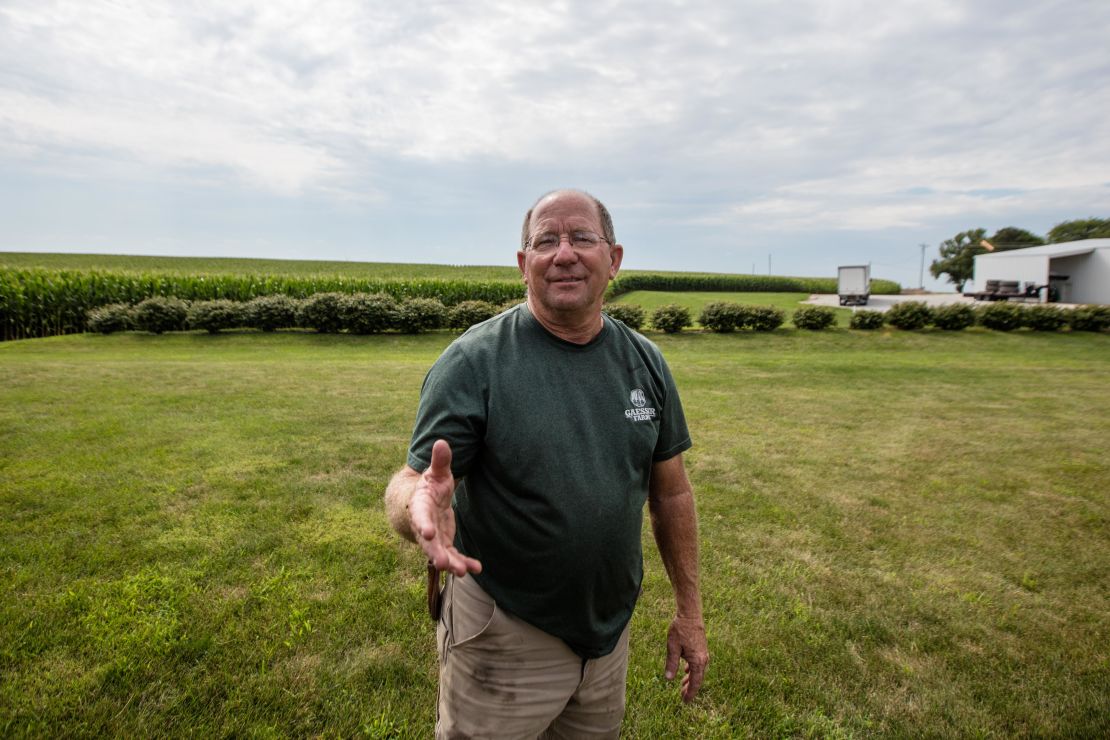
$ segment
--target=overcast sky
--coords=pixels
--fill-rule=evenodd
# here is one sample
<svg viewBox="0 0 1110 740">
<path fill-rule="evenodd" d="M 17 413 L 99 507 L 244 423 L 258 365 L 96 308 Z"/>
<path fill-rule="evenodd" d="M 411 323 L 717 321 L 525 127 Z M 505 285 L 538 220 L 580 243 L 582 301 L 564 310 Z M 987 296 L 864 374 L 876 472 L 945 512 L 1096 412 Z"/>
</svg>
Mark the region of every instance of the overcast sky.
<svg viewBox="0 0 1110 740">
<path fill-rule="evenodd" d="M 926 0 L 751 2 L 545 2 L 482 0 L 450 2 L 127 0 L 0 0 L 0 250 L 264 257 L 512 265 L 523 213 L 543 191 L 568 186 L 588 189 L 610 206 L 629 268 L 767 273 L 832 276 L 838 264 L 872 263 L 874 275 L 917 286 L 922 242 L 931 260 L 940 241 L 966 228 L 1017 226 L 1042 234 L 1063 219 L 1110 216 L 1110 1 Z"/>
</svg>

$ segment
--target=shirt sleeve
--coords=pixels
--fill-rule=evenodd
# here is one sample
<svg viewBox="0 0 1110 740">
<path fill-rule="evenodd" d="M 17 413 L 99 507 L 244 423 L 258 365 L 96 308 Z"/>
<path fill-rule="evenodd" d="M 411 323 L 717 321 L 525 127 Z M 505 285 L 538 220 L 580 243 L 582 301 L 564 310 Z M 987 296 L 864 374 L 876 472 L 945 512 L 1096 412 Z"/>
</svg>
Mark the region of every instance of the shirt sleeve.
<svg viewBox="0 0 1110 740">
<path fill-rule="evenodd" d="M 449 443 L 452 453 L 451 473 L 457 478 L 465 477 L 485 435 L 487 399 L 485 383 L 477 378 L 465 353 L 457 345 L 451 345 L 440 357 L 426 375 L 422 388 L 407 459 L 408 466 L 422 473 L 430 464 L 432 446 L 437 439 L 444 439 Z"/>
<path fill-rule="evenodd" d="M 679 394 L 672 375 L 667 364 L 660 353 L 659 360 L 665 391 L 665 403 L 661 417 L 660 432 L 652 457 L 653 462 L 661 462 L 683 452 L 691 447 L 692 443 Z"/>
</svg>

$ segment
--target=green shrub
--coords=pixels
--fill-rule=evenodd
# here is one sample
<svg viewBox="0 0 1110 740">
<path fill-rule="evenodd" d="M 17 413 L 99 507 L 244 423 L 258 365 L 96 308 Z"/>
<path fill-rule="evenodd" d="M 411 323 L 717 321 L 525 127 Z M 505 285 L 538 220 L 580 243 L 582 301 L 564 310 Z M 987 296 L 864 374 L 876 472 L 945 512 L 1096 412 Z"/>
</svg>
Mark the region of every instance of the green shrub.
<svg viewBox="0 0 1110 740">
<path fill-rule="evenodd" d="M 346 294 L 331 292 L 321 292 L 312 295 L 302 301 L 299 307 L 297 318 L 298 325 L 305 328 L 311 328 L 321 333 L 338 333 L 343 327 L 343 322 L 341 316 L 341 305 Z"/>
<path fill-rule="evenodd" d="M 746 319 L 746 312 L 740 304 L 721 301 L 714 301 L 705 305 L 698 318 L 698 322 L 706 329 L 716 332 L 727 333 L 743 327 Z"/>
<path fill-rule="evenodd" d="M 1071 311 L 1068 318 L 1070 327 L 1073 331 L 1087 331 L 1098 332 L 1110 329 L 1110 306 L 1090 305 L 1078 306 Z"/>
<path fill-rule="evenodd" d="M 259 274 L 182 274 L 160 270 L 135 271 L 127 270 L 25 268 L 0 270 L 0 340 L 45 336 L 85 331 L 88 310 L 112 303 L 136 303 L 152 296 L 173 296 L 187 301 L 227 299 L 245 302 L 260 296 L 283 294 L 297 299 L 320 293 L 385 292 L 399 299 L 418 297 L 435 298 L 450 306 L 464 300 L 485 300 L 497 305 L 510 300 L 518 304 L 525 290 L 519 279 L 393 278 L 354 277 L 345 275 Z"/>
<path fill-rule="evenodd" d="M 115 303 L 92 309 L 87 312 L 87 330 L 107 334 L 119 331 L 127 331 L 135 328 L 134 317 L 134 306 L 124 303 Z"/>
<path fill-rule="evenodd" d="M 1024 322 L 1024 308 L 1020 305 L 1003 301 L 992 303 L 977 310 L 978 323 L 986 328 L 998 331 L 1011 331 L 1022 327 Z"/>
<path fill-rule="evenodd" d="M 786 314 L 784 310 L 773 306 L 749 306 L 742 306 L 742 320 L 740 327 L 749 328 L 754 331 L 767 332 L 775 330 L 784 323 Z"/>
<path fill-rule="evenodd" d="M 188 313 L 188 304 L 184 301 L 174 297 L 154 296 L 136 304 L 134 311 L 135 328 L 157 334 L 169 331 L 184 330 Z"/>
<path fill-rule="evenodd" d="M 933 323 L 938 329 L 953 331 L 960 331 L 972 326 L 976 323 L 975 309 L 966 303 L 958 303 L 936 307 L 933 311 Z"/>
<path fill-rule="evenodd" d="M 223 329 L 237 328 L 245 323 L 245 314 L 242 303 L 223 299 L 208 301 L 197 301 L 190 304 L 187 316 L 187 326 L 192 329 L 202 329 L 214 334 Z"/>
<path fill-rule="evenodd" d="M 522 303 L 526 302 L 525 300 L 517 299 L 511 299 L 504 302 L 497 306 L 497 313 L 499 314 L 514 308 Z"/>
<path fill-rule="evenodd" d="M 397 326 L 403 333 L 419 333 L 423 331 L 440 328 L 445 324 L 447 315 L 446 307 L 439 300 L 424 298 L 412 298 L 404 301 L 400 306 L 398 313 Z"/>
<path fill-rule="evenodd" d="M 397 328 L 401 319 L 401 308 L 393 297 L 384 293 L 355 293 L 342 296 L 339 301 L 339 323 L 342 328 L 353 334 L 374 334 Z M 433 301 L 441 307 L 441 303 Z"/>
<path fill-rule="evenodd" d="M 297 325 L 298 300 L 288 296 L 279 294 L 256 297 L 244 305 L 244 325 L 269 333 L 280 328 L 289 328 Z"/>
<path fill-rule="evenodd" d="M 886 323 L 902 330 L 919 330 L 930 324 L 933 319 L 933 313 L 929 306 L 923 302 L 917 301 L 897 302 L 886 314 L 885 319 Z"/>
<path fill-rule="evenodd" d="M 476 300 L 460 302 L 449 310 L 446 324 L 451 328 L 464 330 L 476 324 L 489 319 L 498 313 L 497 307 L 487 301 Z"/>
<path fill-rule="evenodd" d="M 605 304 L 602 310 L 611 317 L 620 321 L 636 331 L 640 330 L 645 320 L 646 314 L 642 306 L 635 304 Z"/>
<path fill-rule="evenodd" d="M 1044 331 L 1053 332 L 1059 330 L 1068 324 L 1068 316 L 1060 307 L 1047 304 L 1036 304 L 1028 307 L 1024 310 L 1023 325 L 1036 331 Z"/>
<path fill-rule="evenodd" d="M 834 325 L 836 321 L 836 315 L 834 309 L 824 306 L 817 306 L 808 305 L 799 307 L 795 312 L 792 321 L 797 328 L 808 330 L 822 330 Z"/>
<path fill-rule="evenodd" d="M 667 333 L 676 333 L 692 324 L 689 308 L 678 304 L 666 304 L 658 307 L 652 312 L 651 323 L 655 328 Z"/>
<path fill-rule="evenodd" d="M 851 316 L 849 325 L 851 329 L 862 330 L 877 330 L 883 328 L 885 321 L 885 317 L 883 313 L 879 311 L 869 310 L 856 310 Z"/>
</svg>

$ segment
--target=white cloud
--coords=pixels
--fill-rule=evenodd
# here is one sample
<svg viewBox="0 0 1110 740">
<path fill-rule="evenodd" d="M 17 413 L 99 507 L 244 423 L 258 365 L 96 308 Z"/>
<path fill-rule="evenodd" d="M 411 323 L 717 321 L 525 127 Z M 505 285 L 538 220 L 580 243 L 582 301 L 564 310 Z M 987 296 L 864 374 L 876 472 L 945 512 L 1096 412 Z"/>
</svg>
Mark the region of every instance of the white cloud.
<svg viewBox="0 0 1110 740">
<path fill-rule="evenodd" d="M 660 221 L 769 231 L 924 229 L 946 216 L 1021 213 L 1020 209 L 1098 209 L 1110 166 L 1110 66 L 1102 37 L 1110 23 L 1110 6 L 1102 0 L 1054 2 L 879 0 L 725 3 L 708 0 L 617 2 L 363 2 L 359 0 L 171 1 L 8 0 L 0 8 L 0 157 L 7 168 L 113 179 L 132 162 L 139 176 L 159 180 L 212 178 L 245 191 L 344 199 L 367 196 L 388 204 L 392 191 L 420 194 L 430 172 L 466 170 L 469 184 L 509 193 L 531 185 L 537 173 L 601 182 L 627 204 L 659 204 Z"/>
<path fill-rule="evenodd" d="M 275 137 L 260 136 L 238 123 L 191 112 L 166 115 L 126 100 L 119 101 L 110 112 L 105 111 L 101 100 L 71 99 L 64 105 L 10 91 L 0 91 L 0 126 L 22 132 L 21 153 L 25 158 L 54 146 L 97 150 L 107 157 L 134 158 L 148 164 L 188 168 L 217 168 L 242 175 L 258 186 L 280 193 L 295 194 L 307 183 L 339 168 L 337 161 L 327 153 L 296 142 L 284 142 Z"/>
</svg>

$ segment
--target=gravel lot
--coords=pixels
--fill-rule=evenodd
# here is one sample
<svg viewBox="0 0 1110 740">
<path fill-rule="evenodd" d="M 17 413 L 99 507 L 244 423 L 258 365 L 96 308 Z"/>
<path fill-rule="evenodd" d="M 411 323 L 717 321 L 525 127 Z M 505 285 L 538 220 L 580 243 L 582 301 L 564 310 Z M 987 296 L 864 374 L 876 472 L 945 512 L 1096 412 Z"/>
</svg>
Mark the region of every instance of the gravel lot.
<svg viewBox="0 0 1110 740">
<path fill-rule="evenodd" d="M 931 306 L 939 306 L 955 303 L 978 304 L 974 299 L 954 293 L 934 293 L 932 294 L 910 295 L 872 295 L 867 305 L 860 308 L 884 312 L 888 310 L 897 303 L 908 301 L 915 301 L 924 302 Z M 836 308 L 840 306 L 837 294 L 814 294 L 805 303 L 815 305 L 828 306 Z"/>
</svg>

